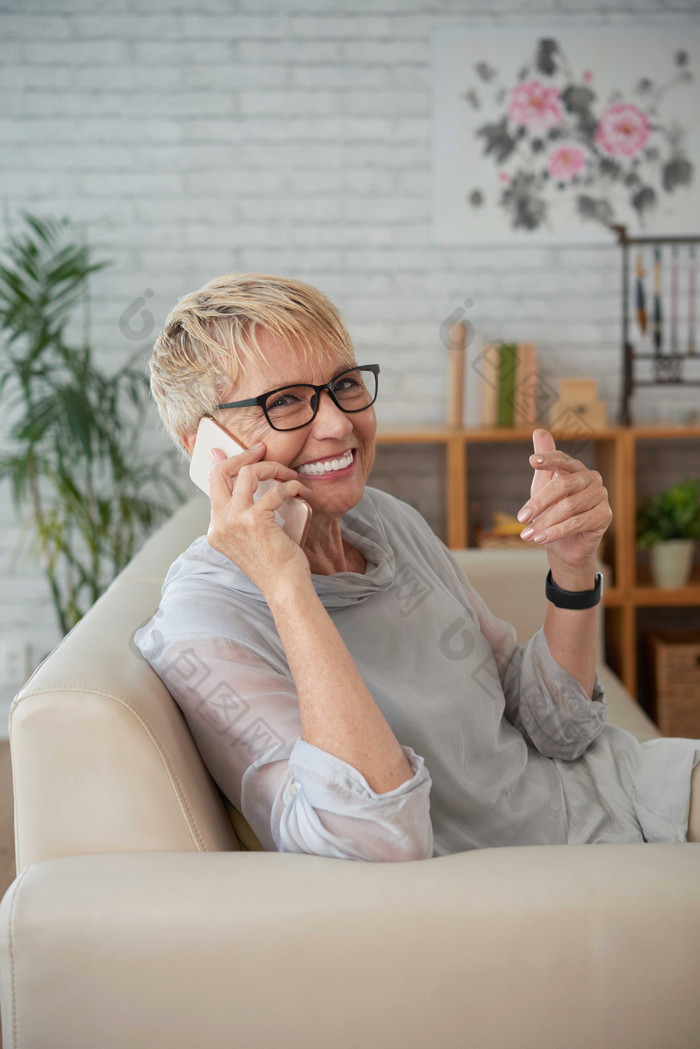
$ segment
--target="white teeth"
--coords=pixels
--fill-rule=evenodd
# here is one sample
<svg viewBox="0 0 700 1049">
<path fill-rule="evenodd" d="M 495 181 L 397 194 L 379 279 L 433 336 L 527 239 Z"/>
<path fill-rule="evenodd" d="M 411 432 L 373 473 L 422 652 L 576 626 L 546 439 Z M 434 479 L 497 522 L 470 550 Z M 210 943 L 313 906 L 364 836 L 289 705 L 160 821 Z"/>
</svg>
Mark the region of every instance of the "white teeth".
<svg viewBox="0 0 700 1049">
<path fill-rule="evenodd" d="M 298 473 L 309 475 L 320 475 L 326 473 L 333 472 L 348 467 L 352 462 L 352 451 L 348 451 L 342 458 L 329 460 L 329 461 L 304 464 L 298 468 Z"/>
</svg>

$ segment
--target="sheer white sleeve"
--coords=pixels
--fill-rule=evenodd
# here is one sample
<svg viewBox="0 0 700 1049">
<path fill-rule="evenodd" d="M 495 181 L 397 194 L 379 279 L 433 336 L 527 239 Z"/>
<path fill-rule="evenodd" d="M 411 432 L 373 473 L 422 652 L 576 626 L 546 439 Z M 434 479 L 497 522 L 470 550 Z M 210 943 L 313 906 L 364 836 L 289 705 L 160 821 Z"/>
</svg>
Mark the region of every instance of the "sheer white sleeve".
<svg viewBox="0 0 700 1049">
<path fill-rule="evenodd" d="M 344 761 L 302 739 L 298 700 L 292 679 L 281 676 L 251 649 L 224 638 L 193 638 L 148 648 L 147 636 L 137 642 L 183 712 L 204 762 L 223 793 L 245 817 L 265 849 L 360 860 L 399 861 L 432 857 L 433 837 L 429 812 L 430 776 L 422 758 L 408 746 L 403 747 L 414 776 L 390 792 L 378 794 L 370 787 L 363 775 Z"/>
<path fill-rule="evenodd" d="M 588 696 L 580 682 L 565 670 L 552 656 L 543 629 L 538 630 L 525 645 L 518 645 L 514 627 L 493 615 L 482 598 L 465 578 L 468 598 L 477 615 L 480 627 L 494 654 L 506 702 L 505 716 L 543 756 L 569 760 L 579 757 L 599 735 L 606 724 L 607 704 L 602 687 L 596 675 L 592 697 Z"/>
</svg>

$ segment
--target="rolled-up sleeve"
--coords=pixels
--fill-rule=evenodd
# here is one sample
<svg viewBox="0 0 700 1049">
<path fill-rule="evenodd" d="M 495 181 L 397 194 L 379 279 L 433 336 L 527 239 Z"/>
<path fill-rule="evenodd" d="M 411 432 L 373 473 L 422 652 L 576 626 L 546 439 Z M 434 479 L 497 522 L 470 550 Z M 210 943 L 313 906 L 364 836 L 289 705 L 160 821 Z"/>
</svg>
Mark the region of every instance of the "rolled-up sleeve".
<svg viewBox="0 0 700 1049">
<path fill-rule="evenodd" d="M 573 760 L 581 756 L 604 729 L 607 716 L 607 704 L 602 687 L 596 674 L 593 691 L 590 697 L 579 681 L 558 664 L 551 654 L 542 627 L 530 640 L 526 646 L 516 646 L 505 673 L 504 690 L 506 697 L 506 715 L 544 756 L 566 760 Z"/>
<path fill-rule="evenodd" d="M 227 638 L 190 638 L 153 645 L 147 627 L 136 638 L 137 645 L 163 681 L 183 713 L 206 766 L 224 794 L 244 816 L 265 849 L 358 860 L 399 861 L 428 858 L 433 855 L 433 835 L 429 811 L 430 777 L 424 762 L 410 747 L 402 747 L 414 775 L 388 793 L 375 793 L 361 773 L 341 759 L 303 740 L 298 700 L 293 681 L 270 667 L 259 654 Z"/>
<path fill-rule="evenodd" d="M 379 794 L 372 789 L 363 775 L 344 761 L 300 739 L 295 742 L 288 764 L 288 771 L 273 806 L 272 832 L 278 851 L 308 852 L 338 858 L 389 861 L 429 858 L 433 852 L 432 829 L 428 812 L 430 778 L 422 758 L 409 747 L 402 747 L 413 773 L 413 777 L 387 793 Z"/>
</svg>

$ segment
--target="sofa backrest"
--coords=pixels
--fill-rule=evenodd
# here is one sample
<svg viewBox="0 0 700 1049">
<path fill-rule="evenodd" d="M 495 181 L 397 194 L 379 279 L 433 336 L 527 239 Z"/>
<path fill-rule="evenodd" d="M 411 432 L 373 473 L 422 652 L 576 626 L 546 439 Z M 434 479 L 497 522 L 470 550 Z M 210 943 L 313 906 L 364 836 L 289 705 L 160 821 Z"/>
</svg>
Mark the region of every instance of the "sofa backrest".
<svg viewBox="0 0 700 1049">
<path fill-rule="evenodd" d="M 549 566 L 545 548 L 527 548 L 522 549 L 472 549 L 452 551 L 469 580 L 495 615 L 511 623 L 515 628 L 518 641 L 523 645 L 544 622 L 547 605 L 545 593 L 545 580 Z M 598 661 L 603 663 L 604 657 L 602 606 L 598 606 L 598 632 Z"/>
</svg>

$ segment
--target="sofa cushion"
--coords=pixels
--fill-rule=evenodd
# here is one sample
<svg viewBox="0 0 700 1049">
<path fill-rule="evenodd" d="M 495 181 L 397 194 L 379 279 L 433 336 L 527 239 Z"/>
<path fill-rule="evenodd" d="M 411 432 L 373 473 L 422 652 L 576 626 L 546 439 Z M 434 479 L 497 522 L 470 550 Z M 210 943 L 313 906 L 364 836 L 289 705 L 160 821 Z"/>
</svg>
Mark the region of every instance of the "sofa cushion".
<svg viewBox="0 0 700 1049">
<path fill-rule="evenodd" d="M 245 818 L 226 797 L 222 795 L 224 805 L 232 824 L 237 839 L 240 846 L 243 851 L 265 851 L 262 845 Z"/>
</svg>

